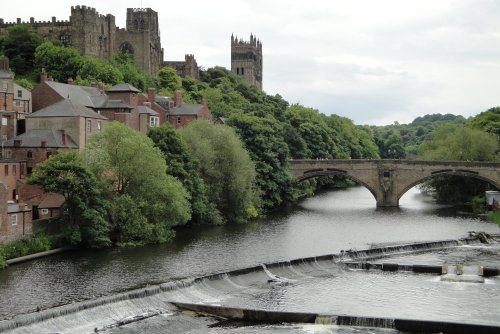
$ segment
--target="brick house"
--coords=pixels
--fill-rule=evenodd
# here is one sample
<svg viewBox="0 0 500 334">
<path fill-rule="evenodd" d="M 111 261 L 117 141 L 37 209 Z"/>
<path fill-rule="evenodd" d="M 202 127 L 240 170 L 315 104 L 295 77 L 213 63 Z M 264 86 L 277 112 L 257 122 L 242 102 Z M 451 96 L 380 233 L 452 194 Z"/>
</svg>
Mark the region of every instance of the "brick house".
<svg viewBox="0 0 500 334">
<path fill-rule="evenodd" d="M 212 115 L 208 108 L 207 103 L 205 98 L 202 99 L 202 104 L 187 104 L 183 102 L 181 93 L 177 90 L 174 94 L 174 107 L 170 112 L 168 116 L 168 122 L 177 128 L 185 126 L 188 123 L 194 120 L 201 119 L 207 120 L 208 122 L 212 122 Z"/>
<path fill-rule="evenodd" d="M 2 141 L 7 140 L 24 131 L 24 121 L 25 115 L 31 113 L 31 93 L 26 89 L 18 85 L 14 81 L 14 77 L 9 68 L 8 58 L 4 57 L 0 59 L 0 117 L 1 121 L 0 126 L 0 138 Z"/>
</svg>

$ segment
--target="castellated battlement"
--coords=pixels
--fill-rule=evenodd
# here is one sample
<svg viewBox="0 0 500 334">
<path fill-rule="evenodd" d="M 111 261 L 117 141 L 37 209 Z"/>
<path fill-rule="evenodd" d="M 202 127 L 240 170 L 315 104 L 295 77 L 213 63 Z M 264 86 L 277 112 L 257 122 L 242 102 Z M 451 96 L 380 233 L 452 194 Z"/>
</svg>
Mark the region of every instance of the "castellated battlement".
<svg viewBox="0 0 500 334">
<path fill-rule="evenodd" d="M 114 17 L 114 16 L 110 14 L 106 15 L 99 14 L 96 9 L 92 7 L 84 6 L 76 5 L 78 6 L 72 6 L 71 9 L 71 15 L 82 15 L 80 16 L 86 15 L 90 15 L 100 19 L 105 19 L 108 17 Z"/>
<path fill-rule="evenodd" d="M 239 40 L 237 36 L 231 36 L 231 46 L 234 47 L 239 47 L 237 46 L 246 47 L 250 47 L 255 48 L 262 49 L 262 45 L 261 41 L 251 34 L 250 37 L 250 41 L 246 41 L 240 38 Z"/>
<path fill-rule="evenodd" d="M 14 22 L 4 22 L 4 19 L 0 19 L 0 28 L 5 28 L 16 25 L 21 24 L 30 25 L 34 27 L 43 27 L 64 26 L 70 26 L 71 24 L 69 20 L 56 20 L 56 17 L 52 17 L 52 21 L 36 21 L 32 16 L 29 21 L 23 21 L 19 18 Z"/>
</svg>

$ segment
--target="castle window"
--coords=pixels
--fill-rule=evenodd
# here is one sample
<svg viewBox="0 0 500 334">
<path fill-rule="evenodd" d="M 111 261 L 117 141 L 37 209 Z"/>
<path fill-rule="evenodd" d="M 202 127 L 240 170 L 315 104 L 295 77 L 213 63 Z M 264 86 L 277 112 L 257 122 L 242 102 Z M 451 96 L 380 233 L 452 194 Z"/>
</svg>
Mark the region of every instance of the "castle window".
<svg viewBox="0 0 500 334">
<path fill-rule="evenodd" d="M 134 22 L 134 30 L 138 30 L 139 28 L 139 22 L 140 21 L 136 20 Z"/>
<path fill-rule="evenodd" d="M 237 75 L 239 75 L 239 67 L 237 67 Z"/>
<path fill-rule="evenodd" d="M 244 68 L 241 68 L 241 75 L 244 75 Z"/>
<path fill-rule="evenodd" d="M 61 42 L 64 46 L 68 46 L 70 44 L 70 40 L 69 35 L 70 34 L 64 33 L 59 36 L 60 43 Z"/>
<path fill-rule="evenodd" d="M 140 28 L 141 30 L 145 30 L 146 27 L 145 22 L 146 21 L 142 20 L 140 22 Z"/>
</svg>

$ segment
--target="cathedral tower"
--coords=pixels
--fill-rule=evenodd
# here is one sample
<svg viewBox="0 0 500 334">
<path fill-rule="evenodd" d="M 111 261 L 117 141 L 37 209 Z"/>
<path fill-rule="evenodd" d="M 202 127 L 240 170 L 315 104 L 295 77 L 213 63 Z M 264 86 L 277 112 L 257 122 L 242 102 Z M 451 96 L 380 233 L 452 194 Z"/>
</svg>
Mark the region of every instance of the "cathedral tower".
<svg viewBox="0 0 500 334">
<path fill-rule="evenodd" d="M 260 90 L 262 90 L 262 74 L 263 68 L 262 61 L 262 45 L 261 41 L 251 34 L 249 43 L 231 35 L 231 71 L 244 79 L 249 84 L 254 86 Z"/>
</svg>

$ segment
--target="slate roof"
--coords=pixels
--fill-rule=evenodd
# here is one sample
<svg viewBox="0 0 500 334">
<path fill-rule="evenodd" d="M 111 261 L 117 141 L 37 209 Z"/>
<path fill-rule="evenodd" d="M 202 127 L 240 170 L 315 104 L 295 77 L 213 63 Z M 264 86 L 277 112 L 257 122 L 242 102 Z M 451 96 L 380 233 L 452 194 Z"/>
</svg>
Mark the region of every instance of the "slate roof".
<svg viewBox="0 0 500 334">
<path fill-rule="evenodd" d="M 133 109 L 133 107 L 124 101 L 122 100 L 107 100 L 106 104 L 105 104 L 100 108 L 104 109 L 109 108 L 114 109 L 118 108 Z"/>
<path fill-rule="evenodd" d="M 56 117 L 80 117 L 100 119 L 107 119 L 107 118 L 97 113 L 91 109 L 84 106 L 70 99 L 66 99 L 58 102 L 45 108 L 39 110 L 31 114 L 26 116 L 26 118 Z"/>
<path fill-rule="evenodd" d="M 159 113 L 150 108 L 146 106 L 138 106 L 137 108 L 139 112 L 139 114 L 147 114 L 155 116 L 158 116 L 159 114 Z"/>
<path fill-rule="evenodd" d="M 59 208 L 63 205 L 65 201 L 65 197 L 63 195 L 55 193 L 48 193 L 40 203 L 39 202 L 38 208 L 41 209 Z"/>
<path fill-rule="evenodd" d="M 55 148 L 73 148 L 77 149 L 79 147 L 74 140 L 66 133 L 66 145 L 63 144 L 62 139 L 63 130 L 45 129 L 34 129 L 27 132 L 17 136 L 13 139 L 5 141 L 4 144 L 5 147 L 14 147 L 14 140 L 20 140 L 21 142 L 20 147 L 41 147 L 41 143 L 42 141 L 46 143 L 46 147 Z"/>
<path fill-rule="evenodd" d="M 114 86 L 107 90 L 107 92 L 131 92 L 138 93 L 141 91 L 131 85 L 126 83 L 122 83 Z"/>
<path fill-rule="evenodd" d="M 199 104 L 181 104 L 181 105 L 172 109 L 171 115 L 196 115 L 200 112 L 201 112 L 203 105 Z"/>
<path fill-rule="evenodd" d="M 0 70 L 0 79 L 13 79 L 13 77 L 11 73 L 7 71 L 3 70 Z"/>
<path fill-rule="evenodd" d="M 65 99 L 70 99 L 80 105 L 88 107 L 95 108 L 93 97 L 101 96 L 101 93 L 98 88 L 66 84 L 52 81 L 44 82 L 58 94 Z"/>
</svg>

